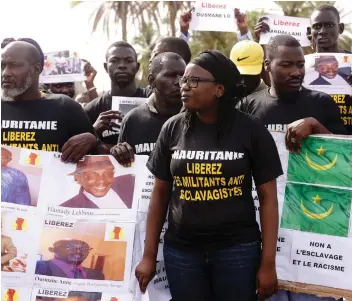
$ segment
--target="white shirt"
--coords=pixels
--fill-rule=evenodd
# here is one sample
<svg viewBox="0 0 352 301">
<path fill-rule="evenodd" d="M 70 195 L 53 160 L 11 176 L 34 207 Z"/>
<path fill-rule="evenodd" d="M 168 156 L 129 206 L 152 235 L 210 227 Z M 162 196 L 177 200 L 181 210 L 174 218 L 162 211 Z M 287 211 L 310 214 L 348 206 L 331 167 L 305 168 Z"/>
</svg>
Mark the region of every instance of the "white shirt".
<svg viewBox="0 0 352 301">
<path fill-rule="evenodd" d="M 121 199 L 116 193 L 116 192 L 111 189 L 110 189 L 107 194 L 103 197 L 96 197 L 89 193 L 83 190 L 83 194 L 91 201 L 95 204 L 101 209 L 127 209 L 127 207 L 123 201 Z"/>
<path fill-rule="evenodd" d="M 323 76 L 321 77 L 332 85 L 348 85 L 348 83 L 338 74 L 334 77 L 336 78 L 330 79 Z"/>
</svg>

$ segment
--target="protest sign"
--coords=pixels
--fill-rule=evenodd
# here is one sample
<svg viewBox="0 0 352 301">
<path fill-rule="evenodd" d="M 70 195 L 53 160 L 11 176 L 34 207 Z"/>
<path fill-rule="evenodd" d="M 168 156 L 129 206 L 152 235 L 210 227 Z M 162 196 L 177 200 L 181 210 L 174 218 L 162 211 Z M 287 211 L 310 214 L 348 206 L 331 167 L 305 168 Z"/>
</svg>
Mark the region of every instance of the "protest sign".
<svg viewBox="0 0 352 301">
<path fill-rule="evenodd" d="M 221 2 L 217 1 L 197 1 L 192 11 L 192 18 L 190 24 L 190 29 L 194 30 L 203 31 L 237 32 L 234 8 L 235 8 L 234 4 L 226 1 Z"/>
<path fill-rule="evenodd" d="M 260 33 L 260 39 L 259 44 L 268 44 L 270 38 L 279 35 L 289 35 L 297 39 L 300 43 L 302 47 L 310 46 L 311 45 L 306 35 L 307 29 L 310 25 L 310 20 L 307 18 L 301 18 L 285 16 L 271 15 L 265 15 L 263 21 L 269 25 L 270 31 L 265 33 Z"/>
<path fill-rule="evenodd" d="M 41 74 L 39 79 L 41 83 L 55 83 L 72 82 L 81 81 L 85 80 L 84 69 L 84 63 L 79 56 L 77 52 L 73 52 L 68 50 L 61 50 L 44 54 L 44 63 L 43 70 Z"/>
<path fill-rule="evenodd" d="M 112 110 L 116 110 L 121 112 L 124 116 L 125 115 L 131 110 L 146 102 L 147 100 L 146 98 L 138 97 L 125 97 L 113 96 L 112 99 Z"/>
<path fill-rule="evenodd" d="M 285 147 L 284 132 L 271 132 L 278 149 L 284 172 L 277 180 L 277 186 L 280 226 L 277 242 L 276 267 L 280 286 L 295 291 L 314 292 L 318 291 L 326 296 L 352 296 L 352 284 L 349 280 L 352 276 L 352 264 L 346 255 L 352 252 L 351 210 L 352 192 L 352 170 L 349 162 L 343 159 L 352 157 L 352 139 L 348 138 L 320 137 L 310 137 L 303 141 L 301 154 L 289 154 Z M 169 295 L 166 275 L 162 274 L 163 262 L 159 261 L 158 266 L 159 274 L 150 283 L 148 289 L 150 300 L 163 300 L 168 301 Z M 260 209 L 259 199 L 255 188 L 253 185 L 253 197 L 257 215 L 257 221 L 260 225 L 259 213 Z M 329 216 L 323 212 L 330 209 L 333 202 L 334 206 Z M 333 277 L 326 277 L 327 270 L 332 273 Z M 305 189 L 290 188 L 297 185 Z M 299 287 L 300 283 L 304 283 L 304 290 Z M 338 158 L 333 165 L 328 163 L 334 162 L 336 154 Z M 159 257 L 162 246 L 160 243 L 158 253 Z M 319 150 L 322 158 L 318 158 Z M 296 184 L 301 181 L 305 182 L 301 184 Z M 323 194 L 323 191 L 331 195 Z"/>
<path fill-rule="evenodd" d="M 150 284 L 148 287 L 148 292 L 150 301 L 172 301 L 171 292 L 170 294 L 169 285 L 167 279 L 164 261 L 161 261 L 157 263 L 156 268 L 156 273 L 155 277 L 151 280 Z"/>
<path fill-rule="evenodd" d="M 146 156 L 137 156 L 133 167 L 121 168 L 111 156 L 88 156 L 76 164 L 64 164 L 60 162 L 60 154 L 38 151 L 34 156 L 26 150 L 6 147 L 12 154 L 11 162 L 7 156 L 2 156 L 10 165 L 29 177 L 34 168 L 40 168 L 39 179 L 29 184 L 30 204 L 36 201 L 36 206 L 2 202 L 2 294 L 22 295 L 33 289 L 31 297 L 23 300 L 37 301 L 43 297 L 50 298 L 56 294 L 72 295 L 76 292 L 86 292 L 107 301 L 116 300 L 129 300 L 140 293 L 134 275 L 134 269 L 141 258 L 145 239 L 147 208 L 154 178 L 145 169 Z M 352 296 L 352 263 L 348 257 L 352 250 L 351 211 L 352 193 L 350 160 L 352 153 L 352 141 L 351 137 L 313 136 L 304 140 L 300 154 L 289 154 L 285 147 L 284 133 L 272 132 L 285 173 L 277 181 L 280 226 L 276 254 L 277 273 L 281 287 L 306 292 L 323 292 L 326 296 Z M 46 209 L 56 203 L 59 198 L 66 201 L 75 194 L 66 187 L 67 182 L 75 182 L 82 173 L 94 184 L 85 193 L 89 200 L 104 203 L 106 196 L 91 198 L 92 192 L 105 190 L 118 176 L 134 175 L 134 181 L 125 184 L 134 194 L 130 208 L 113 207 L 114 212 L 108 212 L 106 208 L 89 208 L 94 214 L 54 214 Z M 161 236 L 158 255 L 157 274 L 148 287 L 150 300 L 171 300 L 162 254 L 163 236 L 168 226 L 166 221 Z M 22 185 L 23 181 L 9 181 L 10 173 L 2 171 L 2 186 L 9 189 Z M 109 185 L 95 185 L 94 177 L 109 179 L 108 174 L 98 172 L 100 166 L 108 167 L 112 178 Z M 253 196 L 259 223 L 260 203 L 254 187 Z M 32 186 L 40 191 L 32 196 Z M 97 172 L 93 177 L 84 172 Z M 92 168 L 91 162 L 100 163 Z M 300 282 L 305 285 L 304 291 L 300 286 Z M 144 205 L 137 204 L 143 200 Z"/>
<path fill-rule="evenodd" d="M 31 301 L 66 301 L 79 300 L 86 301 L 84 300 L 91 301 L 132 301 L 134 297 L 130 294 L 116 293 L 111 294 L 98 291 L 83 291 L 65 290 L 42 288 L 34 288 L 32 292 L 32 296 Z M 22 301 L 21 299 L 17 301 Z"/>
<path fill-rule="evenodd" d="M 125 115 L 130 111 L 135 108 L 144 103 L 146 103 L 147 99 L 148 98 L 136 97 L 127 97 L 113 96 L 112 99 L 112 110 L 119 111 L 124 115 Z M 120 124 L 121 123 L 117 120 L 113 120 L 116 124 Z M 115 127 L 114 126 L 112 130 L 119 131 L 119 129 Z"/>
<path fill-rule="evenodd" d="M 322 54 L 311 54 L 305 56 L 305 69 L 306 73 L 303 85 L 308 88 L 329 94 L 333 99 L 339 108 L 340 114 L 346 128 L 349 134 L 352 134 L 352 101 L 351 97 L 352 93 L 352 87 L 348 79 L 352 73 L 352 54 L 342 53 L 326 53 Z"/>
<path fill-rule="evenodd" d="M 48 287 L 49 282 L 52 286 L 62 289 L 87 290 L 94 288 L 99 290 L 103 289 L 107 292 L 128 292 L 130 276 L 135 222 L 110 222 L 80 221 L 68 219 L 45 217 L 43 224 L 43 229 L 40 240 L 39 253 L 40 259 L 36 264 L 34 284 L 43 287 Z M 72 265 L 75 267 L 70 270 L 65 270 L 65 265 Z"/>
<path fill-rule="evenodd" d="M 54 154 L 51 164 L 51 170 L 44 176 L 43 183 L 42 194 L 40 200 L 43 205 L 45 205 L 47 214 L 63 217 L 73 216 L 76 218 L 86 218 L 122 220 L 131 221 L 135 220 L 139 195 L 134 191 L 137 191 L 136 175 L 145 163 L 142 157 L 137 157 L 131 167 L 126 168 L 121 165 L 111 156 L 87 156 L 82 160 L 76 164 L 66 164 L 61 161 L 60 154 Z"/>
</svg>

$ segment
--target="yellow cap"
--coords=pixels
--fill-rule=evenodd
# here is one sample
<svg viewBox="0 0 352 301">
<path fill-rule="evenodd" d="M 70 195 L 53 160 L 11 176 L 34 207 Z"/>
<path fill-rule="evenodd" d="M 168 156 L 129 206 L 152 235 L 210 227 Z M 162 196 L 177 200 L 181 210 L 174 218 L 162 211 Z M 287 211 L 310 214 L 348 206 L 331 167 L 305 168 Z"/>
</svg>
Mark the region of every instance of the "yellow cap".
<svg viewBox="0 0 352 301">
<path fill-rule="evenodd" d="M 257 75 L 261 73 L 264 59 L 264 52 L 261 46 L 257 43 L 253 41 L 245 40 L 239 42 L 234 45 L 232 49 L 230 54 L 230 58 L 237 67 L 239 71 L 242 75 Z"/>
</svg>

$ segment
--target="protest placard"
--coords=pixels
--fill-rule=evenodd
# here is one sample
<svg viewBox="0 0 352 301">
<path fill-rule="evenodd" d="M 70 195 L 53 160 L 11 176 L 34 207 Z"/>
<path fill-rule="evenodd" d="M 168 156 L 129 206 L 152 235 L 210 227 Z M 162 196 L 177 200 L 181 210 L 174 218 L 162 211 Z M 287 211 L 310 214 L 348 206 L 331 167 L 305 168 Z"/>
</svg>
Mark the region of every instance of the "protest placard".
<svg viewBox="0 0 352 301">
<path fill-rule="evenodd" d="M 311 45 L 306 35 L 307 29 L 310 25 L 310 20 L 307 18 L 301 18 L 285 16 L 271 15 L 265 15 L 263 21 L 269 25 L 270 31 L 265 33 L 260 33 L 260 39 L 259 44 L 268 44 L 270 38 L 279 35 L 289 35 L 297 39 L 300 43 L 302 47 L 310 46 Z"/>
<path fill-rule="evenodd" d="M 82 291 L 66 290 L 62 290 L 50 288 L 34 288 L 32 292 L 32 296 L 31 301 L 71 301 L 75 300 L 84 301 L 132 301 L 134 297 L 130 294 L 118 293 L 106 293 L 99 291 Z M 17 301 L 22 301 L 21 299 Z"/>
<path fill-rule="evenodd" d="M 134 222 L 111 222 L 81 221 L 70 219 L 60 219 L 49 217 L 45 217 L 43 224 L 43 230 L 41 235 L 38 255 L 40 258 L 36 264 L 34 281 L 35 285 L 42 287 L 54 287 L 60 289 L 89 290 L 94 289 L 99 291 L 103 289 L 106 292 L 127 292 L 128 290 L 130 277 L 135 224 Z"/>
<path fill-rule="evenodd" d="M 84 69 L 84 63 L 79 56 L 77 52 L 66 50 L 60 50 L 44 54 L 44 63 L 43 70 L 41 74 L 39 79 L 41 83 L 55 83 L 72 82 L 81 81 L 85 80 Z"/>
<path fill-rule="evenodd" d="M 41 153 L 35 150 L 24 149 L 2 146 L 1 151 L 2 170 L 1 171 L 2 178 L 1 187 L 1 206 L 2 210 L 16 210 L 19 212 L 29 212 L 34 213 L 36 212 L 39 198 L 39 194 L 42 182 L 43 167 L 50 165 L 52 156 L 47 153 Z"/>
<path fill-rule="evenodd" d="M 142 104 L 146 103 L 147 99 L 148 98 L 136 97 L 127 97 L 113 96 L 112 99 L 112 110 L 119 111 L 123 114 L 121 115 L 126 115 L 128 112 Z M 117 120 L 113 120 L 116 124 L 120 124 L 121 123 Z M 113 130 L 118 131 L 119 131 L 119 128 L 113 127 Z"/>
<path fill-rule="evenodd" d="M 122 220 L 131 221 L 135 220 L 138 203 L 139 194 L 135 193 L 138 189 L 136 181 L 136 175 L 145 166 L 145 160 L 138 156 L 131 167 L 124 167 L 117 162 L 112 156 L 87 156 L 76 164 L 66 164 L 62 162 L 60 154 L 54 154 L 50 169 L 45 175 L 40 198 L 40 202 L 45 205 L 47 214 L 64 217 L 73 216 L 76 218 L 88 218 Z"/>
<path fill-rule="evenodd" d="M 352 252 L 351 209 L 352 193 L 352 170 L 349 163 L 344 158 L 352 158 L 352 138 L 310 137 L 303 142 L 301 154 L 289 154 L 285 146 L 285 134 L 281 132 L 271 132 L 277 146 L 285 175 L 278 178 L 277 183 L 280 228 L 277 241 L 276 266 L 280 286 L 287 289 L 309 293 L 319 292 L 325 296 L 352 296 L 352 283 L 347 280 L 352 278 L 352 266 L 346 255 Z M 158 266 L 159 272 L 151 282 L 148 289 L 150 300 L 170 300 L 166 275 L 161 273 L 163 269 L 163 262 L 159 261 Z M 259 215 L 260 205 L 256 190 L 253 185 L 253 197 L 257 215 L 257 221 L 260 225 Z M 296 188 L 293 193 L 290 187 L 300 181 L 305 182 L 299 185 L 305 187 L 304 191 Z M 329 215 L 323 212 L 331 208 L 331 203 L 335 204 Z M 329 165 L 337 155 L 340 161 Z M 334 277 L 326 277 L 327 270 L 332 272 Z M 321 156 L 324 149 L 324 156 L 319 159 L 319 149 Z M 158 253 L 159 257 L 162 246 L 160 243 Z M 299 284 L 304 283 L 304 290 Z M 334 186 L 320 187 L 329 184 Z M 322 192 L 329 192 L 330 196 Z"/>
<path fill-rule="evenodd" d="M 39 242 L 39 236 L 41 228 L 41 224 L 36 215 L 25 212 L 2 210 L 1 215 L 1 224 L 2 228 L 1 235 L 1 243 L 2 247 L 1 254 L 1 269 L 2 283 L 10 285 L 31 285 L 35 267 L 35 263 L 38 258 L 37 254 L 37 250 Z"/>
<path fill-rule="evenodd" d="M 88 156 L 76 164 L 62 164 L 58 153 L 35 152 L 36 156 L 29 156 L 28 150 L 6 147 L 13 155 L 11 164 L 29 176 L 24 167 L 41 168 L 41 175 L 36 206 L 18 205 L 2 208 L 2 292 L 20 295 L 30 287 L 35 292 L 29 300 L 51 298 L 51 294 L 60 293 L 68 295 L 77 292 L 100 293 L 102 300 L 130 300 L 132 290 L 135 297 L 139 293 L 133 271 L 141 258 L 145 240 L 147 208 L 154 178 L 146 170 L 146 156 L 136 156 L 135 166 L 115 172 L 120 168 L 111 156 Z M 351 137 L 312 136 L 304 140 L 300 154 L 289 154 L 285 147 L 284 133 L 272 132 L 285 173 L 277 181 L 280 227 L 277 242 L 276 262 L 278 278 L 282 287 L 294 290 L 343 297 L 352 295 L 352 266 L 349 256 L 352 250 L 351 211 L 352 193 L 352 172 L 349 159 L 352 155 L 352 141 Z M 54 215 L 46 210 L 48 205 L 59 196 L 67 201 L 67 196 L 72 194 L 66 186 L 64 177 L 74 182 L 74 175 L 80 167 L 93 167 L 86 162 L 94 162 L 114 170 L 112 180 L 120 175 L 135 174 L 132 208 L 114 208 L 117 214 L 95 216 L 70 214 Z M 163 236 L 168 226 L 166 221 L 161 236 L 158 255 L 158 272 L 148 288 L 150 301 L 171 300 L 162 256 Z M 254 187 L 253 196 L 259 224 L 260 202 Z M 3 183 L 6 173 L 2 177 L 2 184 L 16 187 L 19 181 Z M 104 208 L 89 209 L 99 212 L 107 212 Z M 34 212 L 20 209 L 33 206 Z M 138 202 L 143 200 L 145 204 L 139 206 Z M 102 184 L 101 191 L 108 189 Z M 123 210 L 132 210 L 130 215 Z M 124 186 L 131 188 L 133 184 Z M 130 289 L 133 281 L 134 289 Z M 107 196 L 102 196 L 103 202 Z"/>
<path fill-rule="evenodd" d="M 352 72 L 352 54 L 344 53 L 321 53 L 319 54 L 311 54 L 305 56 L 305 72 L 306 72 L 303 85 L 310 89 L 323 92 L 329 94 L 333 99 L 339 108 L 340 114 L 346 128 L 349 134 L 352 134 L 352 101 L 351 97 L 352 93 L 351 79 L 350 79 Z"/>
<path fill-rule="evenodd" d="M 190 24 L 190 29 L 194 30 L 203 31 L 237 32 L 234 8 L 235 8 L 234 4 L 228 1 L 221 1 L 223 2 L 215 1 L 197 1 L 192 11 L 192 18 Z"/>
</svg>

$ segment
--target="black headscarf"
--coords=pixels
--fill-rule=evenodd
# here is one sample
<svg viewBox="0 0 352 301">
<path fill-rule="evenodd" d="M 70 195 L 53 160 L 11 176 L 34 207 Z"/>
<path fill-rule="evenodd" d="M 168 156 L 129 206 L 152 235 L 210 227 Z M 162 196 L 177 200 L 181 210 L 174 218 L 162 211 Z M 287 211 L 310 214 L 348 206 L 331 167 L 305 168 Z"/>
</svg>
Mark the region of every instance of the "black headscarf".
<svg viewBox="0 0 352 301">
<path fill-rule="evenodd" d="M 225 91 L 224 97 L 234 98 L 242 96 L 238 94 L 238 87 L 241 81 L 241 76 L 235 64 L 228 58 L 219 51 L 215 50 L 205 50 L 198 55 L 191 63 L 199 66 L 211 73 L 217 83 L 224 85 Z"/>
<path fill-rule="evenodd" d="M 220 97 L 217 115 L 218 114 L 217 122 L 218 136 L 221 141 L 224 135 L 230 132 L 235 118 L 235 105 L 243 97 L 243 88 L 241 85 L 241 76 L 237 68 L 233 62 L 219 51 L 215 50 L 207 50 L 200 53 L 191 63 L 199 66 L 211 73 L 217 83 L 224 85 L 224 95 Z M 193 122 L 195 119 L 195 114 L 187 110 L 184 119 L 184 132 L 187 133 L 192 127 Z"/>
</svg>

